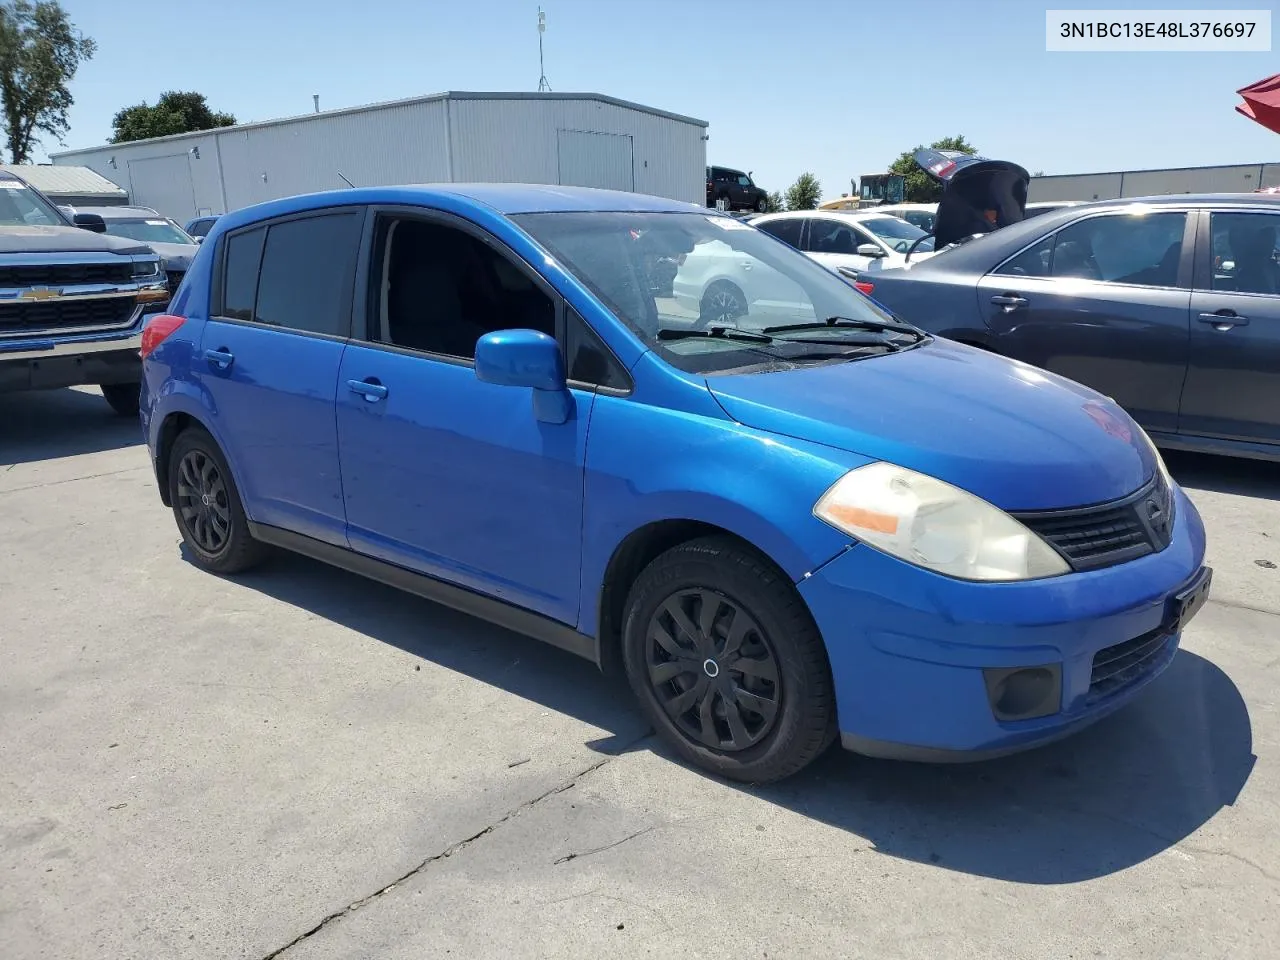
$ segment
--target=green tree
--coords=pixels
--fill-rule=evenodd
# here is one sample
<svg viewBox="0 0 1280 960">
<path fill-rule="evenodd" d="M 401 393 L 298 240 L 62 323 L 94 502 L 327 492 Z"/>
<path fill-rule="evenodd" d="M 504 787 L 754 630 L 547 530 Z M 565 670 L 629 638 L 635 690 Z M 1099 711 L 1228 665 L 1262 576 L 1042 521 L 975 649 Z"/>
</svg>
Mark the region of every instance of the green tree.
<svg viewBox="0 0 1280 960">
<path fill-rule="evenodd" d="M 794 211 L 815 209 L 819 202 L 821 194 L 820 184 L 816 177 L 811 173 L 806 172 L 801 174 L 793 184 L 786 190 L 785 197 L 786 209 Z"/>
<path fill-rule="evenodd" d="M 154 107 L 144 103 L 121 109 L 114 116 L 112 142 L 117 143 L 232 126 L 237 122 L 232 114 L 211 111 L 203 93 L 170 91 L 162 94 Z"/>
<path fill-rule="evenodd" d="M 96 42 L 84 36 L 71 24 L 59 3 L 48 0 L 33 3 L 28 0 L 3 0 L 0 4 L 0 100 L 11 163 L 28 163 L 41 134 L 52 136 L 60 142 L 69 129 L 67 113 L 74 101 L 68 86 L 82 62 L 91 58 L 96 50 Z"/>
<path fill-rule="evenodd" d="M 772 191 L 767 195 L 765 212 L 781 212 L 786 209 L 784 196 L 778 191 Z"/>
<path fill-rule="evenodd" d="M 918 145 L 911 150 L 902 153 L 889 168 L 890 173 L 904 175 L 904 202 L 925 203 L 937 202 L 941 198 L 942 188 L 930 176 L 917 166 L 914 160 L 914 153 L 924 147 Z M 937 140 L 929 145 L 930 149 L 953 150 L 968 153 L 977 153 L 976 148 L 962 136 L 955 136 Z"/>
</svg>

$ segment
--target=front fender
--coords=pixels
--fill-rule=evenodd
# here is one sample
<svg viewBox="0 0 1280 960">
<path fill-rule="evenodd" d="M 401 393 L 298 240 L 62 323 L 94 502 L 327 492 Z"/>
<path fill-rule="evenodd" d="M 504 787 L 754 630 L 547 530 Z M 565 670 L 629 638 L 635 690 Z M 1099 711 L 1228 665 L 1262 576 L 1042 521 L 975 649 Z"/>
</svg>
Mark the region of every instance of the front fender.
<svg viewBox="0 0 1280 960">
<path fill-rule="evenodd" d="M 598 396 L 593 412 L 588 446 L 583 528 L 583 558 L 579 629 L 593 636 L 597 631 L 600 595 L 612 556 L 632 533 L 656 522 L 691 520 L 728 531 L 761 551 L 795 582 L 849 546 L 850 538 L 812 516 L 812 508 L 823 493 L 845 472 L 868 462 L 867 458 L 820 445 L 766 433 L 728 420 L 716 406 L 697 413 L 638 403 L 631 399 Z"/>
</svg>

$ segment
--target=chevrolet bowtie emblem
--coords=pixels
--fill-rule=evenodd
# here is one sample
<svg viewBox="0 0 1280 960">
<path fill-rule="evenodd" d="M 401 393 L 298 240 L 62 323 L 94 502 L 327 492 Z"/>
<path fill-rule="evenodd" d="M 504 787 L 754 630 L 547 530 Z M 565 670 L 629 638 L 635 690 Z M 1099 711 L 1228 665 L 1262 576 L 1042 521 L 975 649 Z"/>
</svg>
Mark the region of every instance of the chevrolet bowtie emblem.
<svg viewBox="0 0 1280 960">
<path fill-rule="evenodd" d="M 63 291 L 59 288 L 35 288 L 24 291 L 19 298 L 23 300 L 40 301 L 61 298 Z"/>
</svg>

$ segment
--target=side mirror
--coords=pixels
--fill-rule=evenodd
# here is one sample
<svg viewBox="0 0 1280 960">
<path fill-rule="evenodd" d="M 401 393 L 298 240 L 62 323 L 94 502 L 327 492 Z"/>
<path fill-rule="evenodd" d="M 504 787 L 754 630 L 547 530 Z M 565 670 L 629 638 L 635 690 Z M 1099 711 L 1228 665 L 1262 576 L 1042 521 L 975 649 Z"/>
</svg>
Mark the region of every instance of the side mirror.
<svg viewBox="0 0 1280 960">
<path fill-rule="evenodd" d="M 479 338 L 475 351 L 475 370 L 477 379 L 482 382 L 503 386 L 532 388 L 534 413 L 538 420 L 550 423 L 566 423 L 572 410 L 572 397 L 568 390 L 562 353 L 555 339 L 543 333 L 527 329 L 493 331 Z"/>
<path fill-rule="evenodd" d="M 75 226 L 97 233 L 106 233 L 106 224 L 104 219 L 100 215 L 85 213 L 75 213 L 72 218 Z"/>
<path fill-rule="evenodd" d="M 193 237 L 194 242 L 198 245 L 203 243 L 205 237 L 201 236 Z"/>
<path fill-rule="evenodd" d="M 875 259 L 885 256 L 883 249 L 876 244 L 868 243 L 857 245 L 856 251 L 857 255 Z"/>
</svg>

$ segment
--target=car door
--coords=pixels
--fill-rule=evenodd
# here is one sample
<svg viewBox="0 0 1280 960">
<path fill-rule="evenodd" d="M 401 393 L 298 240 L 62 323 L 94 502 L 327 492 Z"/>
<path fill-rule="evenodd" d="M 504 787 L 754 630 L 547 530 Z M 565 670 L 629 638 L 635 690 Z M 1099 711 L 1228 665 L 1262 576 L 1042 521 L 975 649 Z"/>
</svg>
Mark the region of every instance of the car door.
<svg viewBox="0 0 1280 960">
<path fill-rule="evenodd" d="M 530 328 L 553 334 L 567 325 L 563 306 L 539 276 L 493 237 L 460 220 L 421 211 L 382 210 L 376 215 L 362 336 L 346 349 L 338 379 L 337 422 L 349 542 L 358 551 L 483 593 L 569 623 L 577 622 L 584 459 L 587 428 L 595 394 L 588 388 L 572 388 L 574 411 L 563 425 L 536 419 L 530 390 L 479 382 L 474 371 L 474 346 L 479 336 L 494 329 Z"/>
<path fill-rule="evenodd" d="M 867 269 L 873 258 L 856 253 L 859 244 L 870 243 L 883 250 L 882 245 L 852 223 L 833 218 L 814 217 L 809 219 L 805 240 L 805 250 L 810 257 L 833 271 L 837 271 L 842 267 L 855 271 Z"/>
<path fill-rule="evenodd" d="M 985 318 L 995 350 L 1083 383 L 1113 398 L 1149 430 L 1175 432 L 1188 357 L 1189 313 L 1194 220 L 1185 210 L 1139 209 L 1101 213 L 1076 220 L 1043 237 L 997 266 L 977 283 L 978 309 Z"/>
<path fill-rule="evenodd" d="M 1280 214 L 1237 209 L 1202 211 L 1191 305 L 1190 359 L 1179 418 L 1179 433 L 1254 442 L 1280 443 L 1280 265 Z"/>
<path fill-rule="evenodd" d="M 250 519 L 345 546 L 345 523 L 334 414 L 336 385 L 342 354 L 349 336 L 354 275 L 364 216 L 363 208 L 344 207 L 320 210 L 231 233 L 219 240 L 217 275 L 210 319 L 203 329 L 197 372 L 214 410 Z"/>
</svg>

